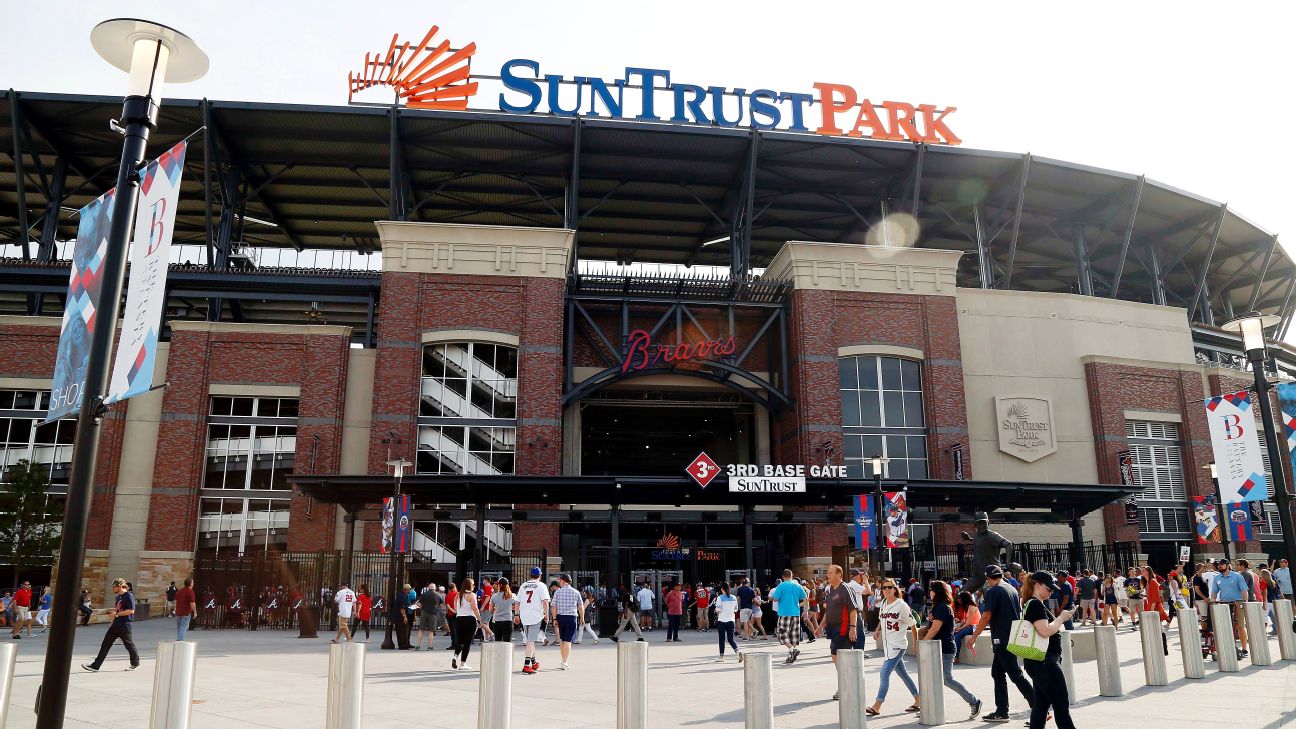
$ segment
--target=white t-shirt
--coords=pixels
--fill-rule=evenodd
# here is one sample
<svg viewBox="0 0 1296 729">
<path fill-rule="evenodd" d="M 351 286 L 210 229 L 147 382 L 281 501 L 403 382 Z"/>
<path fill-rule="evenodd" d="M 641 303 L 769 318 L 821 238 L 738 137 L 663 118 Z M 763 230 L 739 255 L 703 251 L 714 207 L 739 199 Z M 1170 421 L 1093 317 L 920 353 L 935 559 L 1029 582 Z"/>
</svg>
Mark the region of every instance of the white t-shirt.
<svg viewBox="0 0 1296 729">
<path fill-rule="evenodd" d="M 895 654 L 906 651 L 908 643 L 908 631 L 915 623 L 911 607 L 904 600 L 898 599 L 890 603 L 883 604 L 879 609 L 879 625 L 882 641 L 886 647 L 886 657 L 890 658 Z"/>
<path fill-rule="evenodd" d="M 1127 596 L 1124 590 L 1125 577 L 1121 576 L 1113 576 L 1113 585 L 1116 595 L 1118 601 L 1127 599 Z"/>
<path fill-rule="evenodd" d="M 550 600 L 550 596 L 547 586 L 540 580 L 530 580 L 523 583 L 516 594 L 518 599 L 520 620 L 523 625 L 536 625 L 543 621 L 547 612 L 547 605 Z"/>
<path fill-rule="evenodd" d="M 356 596 L 354 592 L 347 588 L 343 588 L 336 593 L 334 599 L 338 609 L 338 616 L 341 618 L 350 618 L 356 603 Z"/>
<path fill-rule="evenodd" d="M 642 587 L 636 595 L 640 605 L 640 609 L 644 611 L 648 611 L 652 609 L 654 596 L 652 591 L 646 587 Z"/>
<path fill-rule="evenodd" d="M 720 594 L 715 601 L 717 622 L 735 622 L 736 614 L 738 607 L 738 599 L 732 595 Z"/>
</svg>

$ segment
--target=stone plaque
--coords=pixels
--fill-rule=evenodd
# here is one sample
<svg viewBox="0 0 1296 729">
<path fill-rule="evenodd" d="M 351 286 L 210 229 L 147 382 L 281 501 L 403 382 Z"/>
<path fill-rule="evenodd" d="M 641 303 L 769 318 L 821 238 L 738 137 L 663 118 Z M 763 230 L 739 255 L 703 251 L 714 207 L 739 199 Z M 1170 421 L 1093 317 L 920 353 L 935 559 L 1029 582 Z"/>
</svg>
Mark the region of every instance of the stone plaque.
<svg viewBox="0 0 1296 729">
<path fill-rule="evenodd" d="M 1038 396 L 995 396 L 999 447 L 1001 451 L 1027 462 L 1034 462 L 1055 452 L 1057 448 L 1054 430 L 1054 421 L 1051 398 Z"/>
</svg>

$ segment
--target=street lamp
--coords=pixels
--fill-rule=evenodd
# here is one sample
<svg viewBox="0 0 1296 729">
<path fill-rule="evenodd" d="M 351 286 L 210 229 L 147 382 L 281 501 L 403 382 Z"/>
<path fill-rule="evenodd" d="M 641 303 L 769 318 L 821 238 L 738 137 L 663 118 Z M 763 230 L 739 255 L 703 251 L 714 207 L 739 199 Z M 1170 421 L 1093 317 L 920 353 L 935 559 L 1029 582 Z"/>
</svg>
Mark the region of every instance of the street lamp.
<svg viewBox="0 0 1296 729">
<path fill-rule="evenodd" d="M 1222 498 L 1219 487 L 1217 464 L 1212 461 L 1203 468 L 1209 470 L 1213 485 L 1217 512 L 1217 517 L 1221 534 L 1221 541 L 1223 548 L 1224 558 L 1231 561 L 1229 544 L 1230 536 L 1227 529 L 1225 505 L 1222 502 Z"/>
<path fill-rule="evenodd" d="M 387 465 L 393 467 L 394 481 L 394 494 L 392 502 L 392 526 L 390 550 L 389 579 L 387 602 L 387 621 L 384 640 L 379 649 L 392 650 L 396 648 L 393 638 L 393 630 L 395 625 L 394 614 L 398 584 L 401 579 L 403 553 L 397 550 L 396 538 L 399 527 L 396 519 L 401 493 L 401 486 L 404 470 L 412 464 L 403 457 L 387 461 Z"/>
<path fill-rule="evenodd" d="M 872 469 L 874 484 L 873 502 L 874 510 L 874 520 L 876 536 L 874 545 L 869 545 L 870 559 L 877 575 L 881 575 L 882 538 L 883 512 L 883 489 L 882 482 L 884 465 L 889 462 L 889 458 L 878 455 L 868 459 Z"/>
<path fill-rule="evenodd" d="M 63 725 L 74 638 L 77 601 L 82 579 L 85 545 L 103 411 L 102 401 L 108 386 L 111 349 L 120 306 L 130 233 L 138 197 L 139 175 L 149 136 L 158 119 L 157 93 L 162 82 L 190 82 L 205 76 L 209 59 L 191 38 L 167 26 L 136 19 L 115 19 L 99 23 L 91 32 L 91 43 L 100 57 L 129 74 L 121 117 L 109 125 L 124 136 L 96 309 L 96 326 L 92 334 L 67 491 L 52 615 L 50 642 L 46 652 L 37 717 L 37 729 L 60 729 Z"/>
<path fill-rule="evenodd" d="M 1296 553 L 1296 536 L 1290 506 L 1291 496 L 1287 490 L 1284 463 L 1286 457 L 1280 447 L 1274 424 L 1269 392 L 1274 387 L 1266 378 L 1264 363 L 1267 353 L 1267 345 L 1264 334 L 1264 329 L 1277 325 L 1281 320 L 1279 316 L 1252 313 L 1226 323 L 1221 328 L 1227 331 L 1240 333 L 1254 377 L 1254 385 L 1259 403 L 1263 428 L 1269 457 L 1273 493 L 1278 509 L 1285 555 L 1290 560 Z"/>
</svg>

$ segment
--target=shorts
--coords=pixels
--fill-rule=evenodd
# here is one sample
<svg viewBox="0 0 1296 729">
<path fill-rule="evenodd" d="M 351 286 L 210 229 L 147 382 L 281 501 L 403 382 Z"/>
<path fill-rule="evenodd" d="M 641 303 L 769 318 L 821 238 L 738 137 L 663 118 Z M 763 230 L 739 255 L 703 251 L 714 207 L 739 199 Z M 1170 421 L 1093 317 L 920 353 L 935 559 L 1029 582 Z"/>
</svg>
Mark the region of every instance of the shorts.
<svg viewBox="0 0 1296 729">
<path fill-rule="evenodd" d="M 854 642 L 851 641 L 848 636 L 835 634 L 830 637 L 830 654 L 835 656 L 840 649 L 853 649 L 856 647 Z"/>
<path fill-rule="evenodd" d="M 752 616 L 752 608 L 744 608 L 739 611 L 739 622 L 743 624 L 749 622 Z"/>
<path fill-rule="evenodd" d="M 800 624 L 801 620 L 800 615 L 794 616 L 779 616 L 776 625 L 776 637 L 779 641 L 792 647 L 798 646 L 800 640 L 801 634 Z"/>
<path fill-rule="evenodd" d="M 541 634 L 541 623 L 523 625 L 523 632 L 524 642 L 529 643 L 533 643 L 537 641 Z"/>
<path fill-rule="evenodd" d="M 578 617 L 574 615 L 557 615 L 557 623 L 560 641 L 569 643 L 574 641 L 577 629 Z"/>
<path fill-rule="evenodd" d="M 422 611 L 419 616 L 418 621 L 418 629 L 430 631 L 434 629 L 436 613 L 432 611 Z"/>
<path fill-rule="evenodd" d="M 1107 596 L 1105 599 L 1105 604 L 1109 606 L 1115 606 L 1119 605 L 1119 599 L 1113 596 Z"/>
<path fill-rule="evenodd" d="M 19 606 L 14 606 L 15 620 L 19 622 L 26 621 L 31 619 L 30 611 L 29 607 Z"/>
<path fill-rule="evenodd" d="M 353 615 L 349 612 L 344 614 L 340 610 L 337 616 L 340 622 L 345 623 L 349 623 Z M 242 612 L 240 611 L 227 611 L 227 615 L 236 612 Z"/>
</svg>

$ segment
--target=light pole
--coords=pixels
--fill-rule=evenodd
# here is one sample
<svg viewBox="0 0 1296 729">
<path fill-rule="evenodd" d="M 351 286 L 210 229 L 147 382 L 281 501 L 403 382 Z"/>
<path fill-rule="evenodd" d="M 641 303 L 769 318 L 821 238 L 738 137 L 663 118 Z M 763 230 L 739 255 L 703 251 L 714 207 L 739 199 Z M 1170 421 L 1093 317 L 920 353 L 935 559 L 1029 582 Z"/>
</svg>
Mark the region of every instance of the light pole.
<svg viewBox="0 0 1296 729">
<path fill-rule="evenodd" d="M 188 36 L 160 24 L 134 19 L 114 19 L 98 24 L 91 33 L 91 42 L 99 56 L 130 75 L 120 119 L 110 125 L 124 137 L 98 299 L 95 303 L 96 323 L 91 340 L 68 486 L 52 612 L 50 640 L 47 648 L 37 714 L 37 729 L 60 729 L 63 725 L 78 603 L 74 598 L 81 589 L 87 525 L 89 517 L 102 418 L 102 401 L 108 386 L 112 342 L 119 313 L 132 222 L 138 198 L 139 173 L 150 133 L 156 126 L 159 106 L 155 96 L 162 82 L 186 82 L 200 79 L 208 69 L 208 58 Z"/>
<path fill-rule="evenodd" d="M 1275 430 L 1269 393 L 1273 386 L 1266 378 L 1264 363 L 1268 353 L 1264 330 L 1279 323 L 1281 317 L 1254 312 L 1224 324 L 1221 329 L 1240 333 L 1254 377 L 1254 384 L 1261 413 L 1262 424 L 1269 456 L 1273 494 L 1278 509 L 1285 555 L 1290 561 L 1296 553 L 1296 529 L 1294 529 L 1290 503 L 1292 496 L 1287 490 L 1285 475 L 1285 451 L 1280 448 L 1277 434 Z"/>
<path fill-rule="evenodd" d="M 403 553 L 398 551 L 396 538 L 399 527 L 397 516 L 401 494 L 401 485 L 404 469 L 413 464 L 403 458 L 397 458 L 386 463 L 393 468 L 394 478 L 394 494 L 392 502 L 392 517 L 389 574 L 389 583 L 387 599 L 387 621 L 384 640 L 380 647 L 381 650 L 392 650 L 396 648 L 393 636 L 395 621 L 392 617 L 395 613 L 398 584 L 401 579 Z"/>
<path fill-rule="evenodd" d="M 884 522 L 883 511 L 883 489 L 882 482 L 884 465 L 889 462 L 889 458 L 880 455 L 868 458 L 872 469 L 874 484 L 873 500 L 875 532 L 874 545 L 869 545 L 870 559 L 877 576 L 882 575 L 881 564 L 882 549 L 883 539 L 882 530 Z"/>
<path fill-rule="evenodd" d="M 1231 561 L 1229 542 L 1230 537 L 1225 519 L 1226 515 L 1225 505 L 1222 502 L 1222 498 L 1219 486 L 1217 464 L 1213 461 L 1203 468 L 1209 470 L 1214 489 L 1214 493 L 1217 512 L 1217 517 L 1221 534 L 1221 541 L 1223 548 L 1224 558 Z"/>
</svg>

